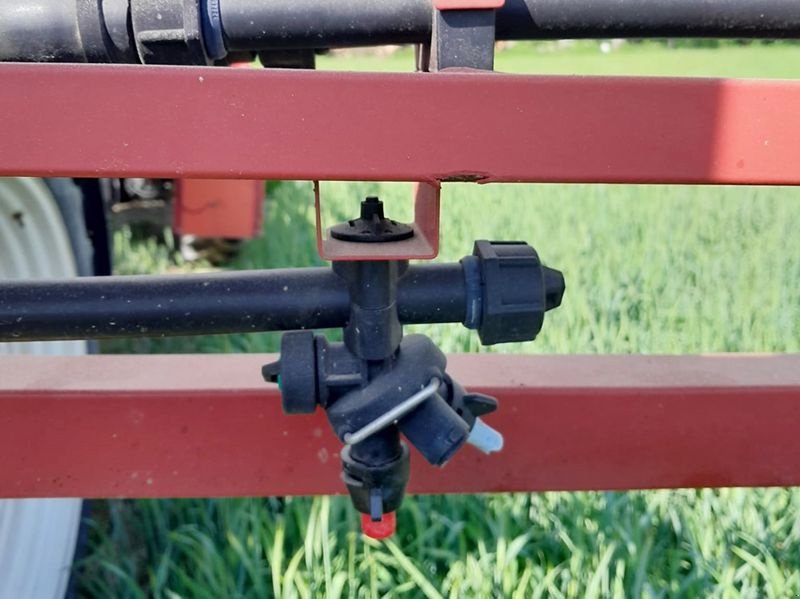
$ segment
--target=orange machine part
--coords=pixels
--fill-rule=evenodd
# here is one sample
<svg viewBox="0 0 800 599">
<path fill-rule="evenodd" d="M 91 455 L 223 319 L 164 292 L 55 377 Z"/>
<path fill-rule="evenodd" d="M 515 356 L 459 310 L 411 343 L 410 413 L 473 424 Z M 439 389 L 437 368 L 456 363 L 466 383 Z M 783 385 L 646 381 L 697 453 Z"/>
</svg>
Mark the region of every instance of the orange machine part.
<svg viewBox="0 0 800 599">
<path fill-rule="evenodd" d="M 261 230 L 262 220 L 262 205 L 265 194 L 264 182 L 259 180 L 219 179 L 181 179 L 176 182 L 176 198 L 174 206 L 174 226 L 177 232 L 183 235 L 237 239 L 247 239 L 257 237 Z"/>
</svg>

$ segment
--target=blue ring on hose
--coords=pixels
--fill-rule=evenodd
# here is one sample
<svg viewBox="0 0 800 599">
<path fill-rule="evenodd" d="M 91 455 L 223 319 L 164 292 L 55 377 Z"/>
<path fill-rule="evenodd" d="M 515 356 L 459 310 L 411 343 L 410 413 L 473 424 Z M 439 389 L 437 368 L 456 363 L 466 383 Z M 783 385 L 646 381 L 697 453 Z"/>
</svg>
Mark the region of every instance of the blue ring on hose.
<svg viewBox="0 0 800 599">
<path fill-rule="evenodd" d="M 227 50 L 225 46 L 223 32 L 220 8 L 220 0 L 201 0 L 201 26 L 203 38 L 208 55 L 215 60 L 223 59 L 227 54 Z"/>
<path fill-rule="evenodd" d="M 482 292 L 482 279 L 480 259 L 474 256 L 465 256 L 461 261 L 464 274 L 466 298 L 464 326 L 470 329 L 479 329 L 482 318 L 482 305 L 483 301 Z"/>
</svg>

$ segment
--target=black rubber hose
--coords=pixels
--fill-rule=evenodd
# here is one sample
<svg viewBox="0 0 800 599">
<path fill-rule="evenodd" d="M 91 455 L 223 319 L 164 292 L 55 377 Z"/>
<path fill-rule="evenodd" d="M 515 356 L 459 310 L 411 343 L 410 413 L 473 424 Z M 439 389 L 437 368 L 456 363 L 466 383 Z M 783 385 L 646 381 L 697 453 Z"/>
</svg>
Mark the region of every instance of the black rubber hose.
<svg viewBox="0 0 800 599">
<path fill-rule="evenodd" d="M 350 311 L 349 298 L 345 282 L 328 268 L 293 269 L 195 275 L 88 277 L 78 280 L 41 281 L 21 280 L 0 282 L 0 341 L 22 341 L 209 334 L 306 329 L 339 328 L 346 324 Z M 398 309 L 402 323 L 463 322 L 465 310 L 463 270 L 460 264 L 413 266 L 398 284 Z"/>
</svg>

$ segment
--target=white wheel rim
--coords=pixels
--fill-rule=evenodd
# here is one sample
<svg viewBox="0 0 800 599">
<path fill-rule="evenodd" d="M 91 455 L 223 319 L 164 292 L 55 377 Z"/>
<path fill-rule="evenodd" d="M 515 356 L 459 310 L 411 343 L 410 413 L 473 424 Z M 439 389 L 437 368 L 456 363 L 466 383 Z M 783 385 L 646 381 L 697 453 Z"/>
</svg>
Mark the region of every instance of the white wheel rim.
<svg viewBox="0 0 800 599">
<path fill-rule="evenodd" d="M 82 499 L 16 499 L 0 501 L 0 599 L 61 598 L 66 592 L 80 523 Z M 77 269 L 68 234 L 53 196 L 42 180 L 29 178 L 0 178 L 0 278 L 61 278 L 77 276 Z M 0 344 L 0 354 L 78 355 L 87 353 L 87 343 L 82 341 L 42 342 Z"/>
</svg>

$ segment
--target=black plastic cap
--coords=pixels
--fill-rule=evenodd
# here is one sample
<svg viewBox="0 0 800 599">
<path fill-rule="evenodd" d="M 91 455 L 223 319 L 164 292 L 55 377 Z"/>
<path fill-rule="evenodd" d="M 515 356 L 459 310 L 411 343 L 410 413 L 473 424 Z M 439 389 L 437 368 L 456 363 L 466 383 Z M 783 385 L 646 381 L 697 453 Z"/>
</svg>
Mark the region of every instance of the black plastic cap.
<svg viewBox="0 0 800 599">
<path fill-rule="evenodd" d="M 548 311 L 556 308 L 561 305 L 565 288 L 565 279 L 563 273 L 557 270 L 546 267 L 543 267 L 545 287 L 545 310 Z"/>
<path fill-rule="evenodd" d="M 542 327 L 545 311 L 559 306 L 564 290 L 564 276 L 558 271 L 543 267 L 534 248 L 523 242 L 493 242 L 481 240 L 475 242 L 473 254 L 480 259 L 482 281 L 481 286 L 482 299 L 481 322 L 478 331 L 482 344 L 487 345 L 499 343 L 534 340 Z"/>
<path fill-rule="evenodd" d="M 278 383 L 281 391 L 283 411 L 287 414 L 302 414 L 314 412 L 318 403 L 317 384 L 316 357 L 313 331 L 296 331 L 284 334 L 281 341 L 281 359 L 277 363 L 266 365 L 262 370 L 265 379 Z"/>
</svg>

